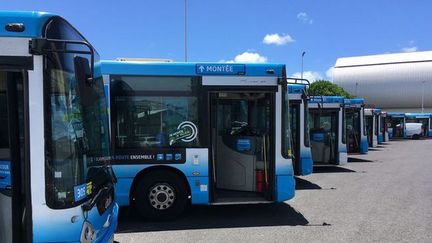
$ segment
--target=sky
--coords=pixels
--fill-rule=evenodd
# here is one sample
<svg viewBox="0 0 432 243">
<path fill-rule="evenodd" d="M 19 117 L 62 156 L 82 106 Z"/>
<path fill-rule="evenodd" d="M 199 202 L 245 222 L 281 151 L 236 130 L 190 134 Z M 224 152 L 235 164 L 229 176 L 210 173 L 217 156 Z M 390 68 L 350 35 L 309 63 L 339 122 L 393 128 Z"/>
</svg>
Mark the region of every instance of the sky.
<svg viewBox="0 0 432 243">
<path fill-rule="evenodd" d="M 100 54 L 102 59 L 114 59 L 120 57 L 151 58 L 165 58 L 181 61 L 185 61 L 185 2 L 187 6 L 187 60 L 194 62 L 265 62 L 286 64 L 288 76 L 300 76 L 302 57 L 304 51 L 304 77 L 311 80 L 320 79 L 331 80 L 331 69 L 338 57 L 432 50 L 432 0 L 364 0 L 360 1 L 350 0 L 171 0 L 125 0 L 121 1 L 107 0 L 102 1 L 92 0 L 1 0 L 0 10 L 28 10 L 53 12 L 64 17 L 72 24 L 93 44 Z"/>
</svg>

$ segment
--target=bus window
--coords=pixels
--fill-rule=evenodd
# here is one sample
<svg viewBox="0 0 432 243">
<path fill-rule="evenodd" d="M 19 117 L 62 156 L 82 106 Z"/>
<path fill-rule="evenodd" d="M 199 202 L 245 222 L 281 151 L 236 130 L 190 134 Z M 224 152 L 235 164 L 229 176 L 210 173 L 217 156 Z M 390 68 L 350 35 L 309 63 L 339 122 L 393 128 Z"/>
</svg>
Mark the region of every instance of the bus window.
<svg viewBox="0 0 432 243">
<path fill-rule="evenodd" d="M 6 77 L 7 72 L 1 72 L 0 81 L 0 125 L 1 123 L 0 130 L 0 160 L 8 160 L 9 158 L 9 133 L 8 124 L 7 105 L 7 101 L 6 84 L 7 86 Z"/>
<path fill-rule="evenodd" d="M 171 148 L 200 147 L 198 109 L 197 86 L 197 81 L 189 77 L 152 77 L 114 76 L 111 81 L 112 92 L 113 119 L 115 147 L 119 149 L 154 148 Z"/>
</svg>

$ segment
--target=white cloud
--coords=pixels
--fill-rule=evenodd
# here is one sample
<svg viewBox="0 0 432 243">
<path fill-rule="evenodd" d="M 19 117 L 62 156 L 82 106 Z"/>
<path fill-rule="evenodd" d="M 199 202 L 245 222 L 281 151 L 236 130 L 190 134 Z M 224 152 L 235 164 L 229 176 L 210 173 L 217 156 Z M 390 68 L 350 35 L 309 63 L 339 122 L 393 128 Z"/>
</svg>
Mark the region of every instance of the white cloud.
<svg viewBox="0 0 432 243">
<path fill-rule="evenodd" d="M 264 63 L 268 61 L 268 58 L 264 56 L 262 56 L 258 53 L 254 52 L 247 52 L 247 51 L 243 53 L 238 55 L 233 59 L 235 60 L 231 60 L 225 61 L 227 60 L 222 60 L 219 62 L 232 63 Z"/>
<path fill-rule="evenodd" d="M 402 52 L 415 52 L 419 49 L 415 46 L 411 46 L 413 47 L 406 47 L 401 49 Z"/>
<path fill-rule="evenodd" d="M 318 80 L 323 79 L 323 77 L 319 72 L 311 71 L 307 71 L 303 72 L 303 78 L 309 80 L 311 82 Z M 297 72 L 293 74 L 292 73 L 292 77 L 299 78 L 301 78 L 301 72 Z"/>
<path fill-rule="evenodd" d="M 295 41 L 290 35 L 284 34 L 280 35 L 277 33 L 273 34 L 268 34 L 264 37 L 263 42 L 265 44 L 271 45 L 272 44 L 279 45 L 277 46 L 285 45 L 289 43 L 295 42 Z"/>
<path fill-rule="evenodd" d="M 313 19 L 310 18 L 306 12 L 299 12 L 297 15 L 297 19 L 298 19 L 304 23 L 313 24 Z"/>
<path fill-rule="evenodd" d="M 326 77 L 330 80 L 332 81 L 333 79 L 333 73 L 334 67 L 330 67 L 326 72 Z"/>
</svg>

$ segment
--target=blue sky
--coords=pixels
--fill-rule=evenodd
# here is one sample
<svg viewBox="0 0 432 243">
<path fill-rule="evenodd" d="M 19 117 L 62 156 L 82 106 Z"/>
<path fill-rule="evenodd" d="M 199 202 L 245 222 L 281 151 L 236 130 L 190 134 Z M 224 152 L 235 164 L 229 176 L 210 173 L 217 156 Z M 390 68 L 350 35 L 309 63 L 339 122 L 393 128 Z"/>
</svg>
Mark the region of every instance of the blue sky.
<svg viewBox="0 0 432 243">
<path fill-rule="evenodd" d="M 432 50 L 432 1 L 424 0 L 403 1 L 399 0 L 368 0 L 358 1 L 336 0 L 266 0 L 188 0 L 188 61 L 247 61 L 281 63 L 286 64 L 288 75 L 293 75 L 301 71 L 301 53 L 305 51 L 304 63 L 305 77 L 312 79 L 319 78 L 331 79 L 326 74 L 338 57 L 390 53 L 406 51 L 419 51 Z M 64 1 L 54 0 L 37 1 L 33 0 L 1 0 L 0 5 L 1 10 L 34 10 L 54 12 L 63 16 L 83 33 L 96 48 L 103 59 L 113 59 L 117 57 L 138 57 L 169 58 L 179 62 L 184 60 L 184 0 L 125 0 L 121 1 L 107 0 L 103 1 L 81 0 Z"/>
</svg>

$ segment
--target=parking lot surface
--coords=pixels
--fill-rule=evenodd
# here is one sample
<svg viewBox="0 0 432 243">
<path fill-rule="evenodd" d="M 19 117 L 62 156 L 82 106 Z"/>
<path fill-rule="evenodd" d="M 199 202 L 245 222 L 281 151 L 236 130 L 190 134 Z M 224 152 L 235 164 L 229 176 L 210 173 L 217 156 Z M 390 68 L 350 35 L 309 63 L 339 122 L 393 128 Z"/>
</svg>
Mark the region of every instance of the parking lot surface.
<svg viewBox="0 0 432 243">
<path fill-rule="evenodd" d="M 180 218 L 167 222 L 151 222 L 140 220 L 134 212 L 127 208 L 122 209 L 119 222 L 119 228 L 115 238 L 119 242 L 320 242 L 432 242 L 432 140 L 402 140 L 389 142 L 371 149 L 367 155 L 350 155 L 348 165 L 341 167 L 316 167 L 312 175 L 297 178 L 297 189 L 295 198 L 284 203 L 276 204 L 203 207 L 193 207 Z"/>
</svg>

